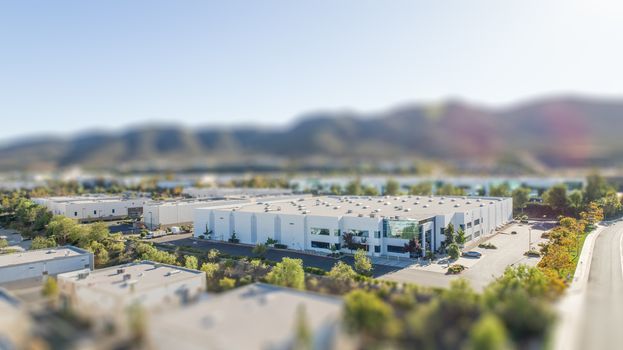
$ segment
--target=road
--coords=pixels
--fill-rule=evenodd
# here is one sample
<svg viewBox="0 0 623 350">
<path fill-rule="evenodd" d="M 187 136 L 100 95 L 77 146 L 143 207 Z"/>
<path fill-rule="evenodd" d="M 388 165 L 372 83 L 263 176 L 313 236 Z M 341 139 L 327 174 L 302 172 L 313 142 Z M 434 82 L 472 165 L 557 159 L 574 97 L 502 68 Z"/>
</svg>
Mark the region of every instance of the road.
<svg viewBox="0 0 623 350">
<path fill-rule="evenodd" d="M 610 226 L 603 230 L 595 242 L 586 291 L 586 300 L 583 313 L 583 326 L 581 327 L 580 338 L 577 349 L 614 349 L 623 347 L 623 237 L 623 221 Z"/>
</svg>

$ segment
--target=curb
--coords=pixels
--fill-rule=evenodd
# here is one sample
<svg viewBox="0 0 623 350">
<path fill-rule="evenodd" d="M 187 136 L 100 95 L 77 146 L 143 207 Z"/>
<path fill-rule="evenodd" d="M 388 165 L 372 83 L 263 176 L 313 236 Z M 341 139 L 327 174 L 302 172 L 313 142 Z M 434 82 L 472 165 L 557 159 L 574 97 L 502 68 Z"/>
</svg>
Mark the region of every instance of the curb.
<svg viewBox="0 0 623 350">
<path fill-rule="evenodd" d="M 581 313 L 584 307 L 585 301 L 585 293 L 588 280 L 595 242 L 599 235 L 606 227 L 602 225 L 605 222 L 601 222 L 593 232 L 589 233 L 585 240 L 576 268 L 572 282 L 562 299 L 558 302 L 556 306 L 560 319 L 555 329 L 553 347 L 554 350 L 568 350 L 577 348 L 577 338 L 580 333 L 581 321 Z"/>
</svg>

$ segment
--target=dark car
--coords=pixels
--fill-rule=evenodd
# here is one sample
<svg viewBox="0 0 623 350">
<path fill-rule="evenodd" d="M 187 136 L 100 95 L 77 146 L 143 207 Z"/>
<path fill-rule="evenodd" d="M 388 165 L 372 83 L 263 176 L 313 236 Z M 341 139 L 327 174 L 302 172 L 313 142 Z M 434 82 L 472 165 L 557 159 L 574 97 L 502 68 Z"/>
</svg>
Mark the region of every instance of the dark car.
<svg viewBox="0 0 623 350">
<path fill-rule="evenodd" d="M 482 254 L 480 252 L 474 251 L 466 251 L 468 252 L 463 252 L 462 255 L 463 257 L 474 258 L 481 258 Z"/>
</svg>

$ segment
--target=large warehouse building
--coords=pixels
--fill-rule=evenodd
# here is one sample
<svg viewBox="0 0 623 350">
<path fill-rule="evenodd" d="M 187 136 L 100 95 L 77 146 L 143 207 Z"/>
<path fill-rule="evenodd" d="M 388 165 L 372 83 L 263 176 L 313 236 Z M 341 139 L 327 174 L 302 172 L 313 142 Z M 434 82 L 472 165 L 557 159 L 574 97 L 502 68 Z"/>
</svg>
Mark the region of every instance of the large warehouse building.
<svg viewBox="0 0 623 350">
<path fill-rule="evenodd" d="M 512 199 L 487 197 L 438 197 L 428 196 L 374 197 L 324 196 L 320 197 L 306 197 L 285 201 L 260 202 L 224 208 L 195 208 L 195 237 L 226 240 L 234 236 L 242 243 L 254 244 L 264 243 L 270 238 L 292 249 L 329 252 L 333 249 L 348 251 L 344 241 L 345 237 L 351 238 L 362 249 L 375 256 L 409 256 L 404 250 L 404 245 L 412 238 L 417 237 L 425 250 L 437 251 L 443 247 L 444 231 L 450 223 L 457 229 L 463 229 L 468 241 L 491 234 L 499 227 L 512 220 Z"/>
<path fill-rule="evenodd" d="M 129 217 L 139 218 L 143 212 L 143 206 L 151 201 L 151 199 L 142 197 L 132 198 L 127 198 L 116 196 L 93 196 L 52 197 L 46 198 L 34 198 L 33 201 L 38 204 L 47 207 L 49 211 L 56 215 L 63 215 L 67 217 L 81 221 L 110 220 L 114 220 Z"/>
<path fill-rule="evenodd" d="M 144 224 L 151 230 L 174 226 L 179 226 L 193 223 L 194 213 L 194 209 L 205 207 L 230 207 L 233 205 L 239 205 L 252 202 L 248 199 L 240 199 L 238 200 L 182 200 L 155 202 L 144 205 L 143 210 L 143 216 Z"/>
</svg>

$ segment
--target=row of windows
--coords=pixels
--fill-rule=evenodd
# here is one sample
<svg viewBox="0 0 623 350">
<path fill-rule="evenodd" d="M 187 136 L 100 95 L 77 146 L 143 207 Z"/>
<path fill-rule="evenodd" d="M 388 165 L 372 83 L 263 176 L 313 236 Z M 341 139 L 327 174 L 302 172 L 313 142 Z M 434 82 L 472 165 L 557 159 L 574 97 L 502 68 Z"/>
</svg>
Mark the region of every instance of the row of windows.
<svg viewBox="0 0 623 350">
<path fill-rule="evenodd" d="M 76 217 L 78 216 L 78 212 L 76 212 L 78 211 L 74 212 L 74 216 Z M 95 215 L 97 215 L 97 210 L 94 210 L 93 213 Z M 114 214 L 115 213 L 115 209 L 112 209 L 112 213 Z"/>
</svg>

